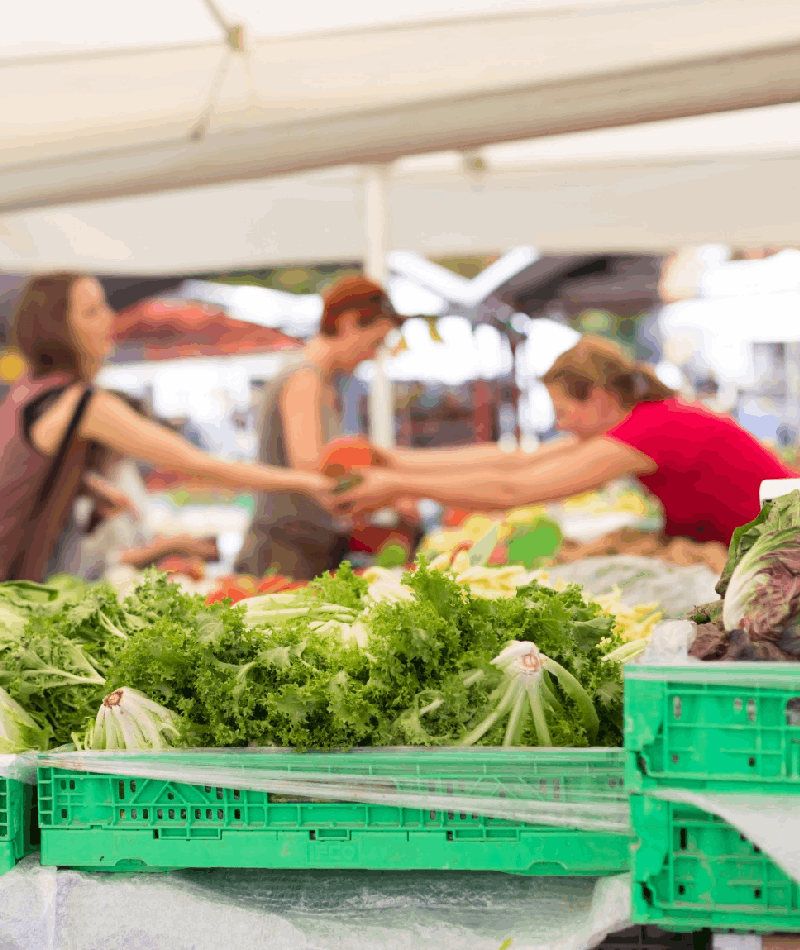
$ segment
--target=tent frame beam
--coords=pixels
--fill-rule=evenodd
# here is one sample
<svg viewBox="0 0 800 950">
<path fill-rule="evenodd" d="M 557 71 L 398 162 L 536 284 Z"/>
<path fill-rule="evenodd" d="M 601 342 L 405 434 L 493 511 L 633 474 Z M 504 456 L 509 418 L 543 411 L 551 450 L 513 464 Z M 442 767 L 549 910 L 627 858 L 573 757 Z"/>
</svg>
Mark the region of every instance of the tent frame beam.
<svg viewBox="0 0 800 950">
<path fill-rule="evenodd" d="M 478 146 L 800 101 L 800 43 L 779 47 L 766 47 L 740 53 L 581 76 L 571 80 L 412 103 L 401 109 L 373 109 L 296 123 L 270 124 L 256 130 L 239 130 L 207 136 L 203 141 L 175 140 L 143 149 L 117 150 L 73 159 L 66 184 L 64 162 L 29 163 L 10 168 L 0 176 L 0 214 L 36 208 L 286 175 L 334 165 L 383 164 L 407 155 L 453 150 L 468 151 Z M 41 174 L 52 163 L 52 179 L 49 185 L 32 184 Z M 406 129 L 414 126 L 415 134 L 410 140 Z"/>
</svg>

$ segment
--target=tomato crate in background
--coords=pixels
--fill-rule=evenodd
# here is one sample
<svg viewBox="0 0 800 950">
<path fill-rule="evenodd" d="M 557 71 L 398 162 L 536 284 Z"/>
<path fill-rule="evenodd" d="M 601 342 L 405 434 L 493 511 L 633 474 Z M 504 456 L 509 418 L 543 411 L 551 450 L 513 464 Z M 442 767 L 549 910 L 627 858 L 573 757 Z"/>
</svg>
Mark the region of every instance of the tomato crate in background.
<svg viewBox="0 0 800 950">
<path fill-rule="evenodd" d="M 39 840 L 38 824 L 36 818 L 36 787 L 13 778 L 0 775 L 0 875 L 10 870 L 26 855 L 37 849 Z"/>
<path fill-rule="evenodd" d="M 800 794 L 800 664 L 770 663 L 713 662 L 671 667 L 626 667 L 624 689 L 625 715 L 626 786 L 630 792 L 640 792 L 661 786 L 733 792 Z"/>
<path fill-rule="evenodd" d="M 629 869 L 630 832 L 622 750 L 370 749 L 344 753 L 294 753 L 289 750 L 235 750 L 199 750 L 182 754 L 156 753 L 118 758 L 112 753 L 73 756 L 72 763 L 90 766 L 107 774 L 58 767 L 59 756 L 48 755 L 39 770 L 39 813 L 43 865 L 101 870 L 140 871 L 201 867 L 230 867 L 493 871 L 539 875 L 607 875 Z M 609 827 L 580 828 L 568 816 L 561 824 L 493 817 L 482 814 L 479 803 L 493 797 L 515 809 L 542 809 L 541 815 L 610 814 Z M 241 787 L 268 773 L 274 781 L 286 783 L 281 793 Z M 366 784 L 371 801 L 342 800 L 359 796 Z M 411 808 L 394 797 L 409 800 L 428 803 Z M 286 794 L 294 788 L 306 790 L 308 797 Z M 230 776 L 231 769 L 238 770 L 240 786 Z M 313 788 L 329 799 L 311 798 Z"/>
<path fill-rule="evenodd" d="M 734 827 L 717 816 L 690 806 L 639 795 L 631 795 L 631 813 L 634 835 L 632 850 L 632 919 L 635 923 L 656 925 L 668 930 L 690 932 L 705 929 L 768 933 L 800 931 L 800 886 Z"/>
</svg>

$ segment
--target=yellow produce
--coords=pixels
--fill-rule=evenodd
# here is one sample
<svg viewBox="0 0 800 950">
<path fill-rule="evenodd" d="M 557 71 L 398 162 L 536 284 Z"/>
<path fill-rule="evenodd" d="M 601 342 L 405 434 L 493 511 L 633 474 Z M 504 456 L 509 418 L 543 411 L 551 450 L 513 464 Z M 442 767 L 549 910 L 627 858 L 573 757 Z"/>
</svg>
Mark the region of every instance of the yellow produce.
<svg viewBox="0 0 800 950">
<path fill-rule="evenodd" d="M 658 610 L 658 603 L 643 604 L 632 607 L 623 604 L 620 590 L 616 588 L 612 593 L 598 596 L 588 594 L 588 599 L 598 604 L 605 613 L 616 618 L 616 632 L 625 642 L 642 639 L 649 639 L 654 629 L 663 617 L 663 612 Z M 561 577 L 551 584 L 548 582 L 549 576 L 546 572 L 535 572 L 535 579 L 541 583 L 560 591 L 566 588 L 567 584 Z"/>
<path fill-rule="evenodd" d="M 430 562 L 430 567 L 435 570 L 444 571 L 449 569 L 451 556 L 448 552 L 437 556 Z"/>
<path fill-rule="evenodd" d="M 450 553 L 463 543 L 473 543 L 476 538 L 468 536 L 462 528 L 444 528 L 432 533 L 425 538 L 420 548 L 422 553 Z"/>
<path fill-rule="evenodd" d="M 648 514 L 648 506 L 646 501 L 640 494 L 635 491 L 629 489 L 621 492 L 616 498 L 609 498 L 598 492 L 587 493 L 567 499 L 561 504 L 564 509 L 570 511 L 578 511 L 588 514 L 615 514 L 619 513 L 632 514 L 643 517 Z"/>
<path fill-rule="evenodd" d="M 477 515 L 472 515 L 462 525 L 460 530 L 466 536 L 467 540 L 475 541 L 487 534 L 496 522 L 492 519 L 485 516 Z"/>
<path fill-rule="evenodd" d="M 461 545 L 471 545 L 486 535 L 498 521 L 482 516 L 471 516 L 462 526 L 455 528 L 443 528 L 430 534 L 425 538 L 420 546 L 420 553 L 425 554 L 448 555 L 448 561 L 453 552 Z M 513 526 L 505 526 L 500 524 L 498 535 L 498 541 L 504 540 L 512 534 L 514 530 Z"/>
<path fill-rule="evenodd" d="M 625 642 L 650 638 L 657 624 L 661 621 L 663 614 L 658 608 L 658 603 L 645 604 L 629 607 L 622 603 L 619 589 L 612 594 L 591 598 L 599 604 L 605 613 L 615 617 L 617 621 L 615 631 Z"/>
<path fill-rule="evenodd" d="M 479 596 L 489 598 L 511 597 L 515 595 L 517 588 L 530 582 L 531 574 L 520 566 L 494 567 L 468 567 L 462 570 L 456 570 L 456 582 L 469 588 Z"/>
<path fill-rule="evenodd" d="M 597 492 L 590 492 L 568 498 L 561 502 L 563 508 L 570 510 L 590 508 L 594 506 L 599 502 L 600 498 Z"/>
<path fill-rule="evenodd" d="M 538 519 L 546 514 L 547 510 L 544 506 L 528 506 L 513 509 L 507 512 L 503 520 L 505 525 L 514 526 L 523 526 L 535 523 Z"/>
<path fill-rule="evenodd" d="M 614 510 L 644 516 L 648 514 L 648 507 L 644 498 L 636 492 L 629 491 L 622 494 L 618 500 Z"/>
</svg>

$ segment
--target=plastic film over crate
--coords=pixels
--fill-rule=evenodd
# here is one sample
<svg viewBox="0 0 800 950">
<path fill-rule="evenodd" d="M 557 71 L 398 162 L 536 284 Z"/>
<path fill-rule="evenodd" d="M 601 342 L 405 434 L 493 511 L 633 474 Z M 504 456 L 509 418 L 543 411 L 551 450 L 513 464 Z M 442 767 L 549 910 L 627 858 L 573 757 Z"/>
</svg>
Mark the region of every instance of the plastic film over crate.
<svg viewBox="0 0 800 950">
<path fill-rule="evenodd" d="M 624 786 L 624 752 L 617 749 L 370 749 L 323 753 L 298 753 L 285 749 L 174 750 L 155 752 L 56 752 L 39 755 L 39 765 L 72 771 L 182 783 L 187 785 L 266 792 L 275 801 L 355 802 L 478 816 L 582 830 L 627 833 L 630 827 L 629 805 Z"/>
<path fill-rule="evenodd" d="M 20 754 L 8 754 L 0 755 L 0 778 L 12 779 L 30 785 L 35 785 L 37 780 L 37 757 L 36 753 L 29 752 Z"/>
</svg>

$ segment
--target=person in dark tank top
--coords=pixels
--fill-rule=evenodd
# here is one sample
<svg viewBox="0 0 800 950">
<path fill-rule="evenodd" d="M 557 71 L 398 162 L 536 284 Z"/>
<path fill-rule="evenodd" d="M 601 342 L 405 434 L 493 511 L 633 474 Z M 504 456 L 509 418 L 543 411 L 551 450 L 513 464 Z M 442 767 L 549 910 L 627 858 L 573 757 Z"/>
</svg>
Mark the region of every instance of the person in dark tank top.
<svg viewBox="0 0 800 950">
<path fill-rule="evenodd" d="M 297 470 L 316 471 L 325 445 L 340 434 L 341 412 L 336 385 L 338 376 L 351 374 L 362 361 L 373 359 L 390 331 L 402 322 L 382 288 L 366 277 L 338 277 L 323 294 L 323 312 L 319 332 L 307 342 L 302 351 L 288 357 L 279 375 L 264 388 L 258 419 L 258 459 L 263 463 Z M 311 498 L 288 492 L 263 492 L 257 498 L 255 512 L 236 564 L 236 572 L 261 577 L 271 569 L 299 580 L 309 580 L 329 570 L 335 570 L 349 552 L 350 524 Z"/>
</svg>

